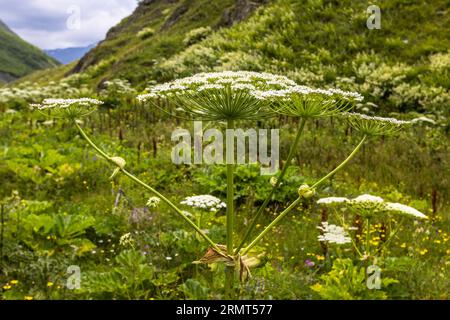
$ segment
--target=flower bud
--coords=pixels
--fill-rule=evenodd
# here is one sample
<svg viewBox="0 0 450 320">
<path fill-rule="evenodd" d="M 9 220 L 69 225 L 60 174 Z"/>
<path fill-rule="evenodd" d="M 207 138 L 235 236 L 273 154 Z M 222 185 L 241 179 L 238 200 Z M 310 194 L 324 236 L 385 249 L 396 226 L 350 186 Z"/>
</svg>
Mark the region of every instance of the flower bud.
<svg viewBox="0 0 450 320">
<path fill-rule="evenodd" d="M 119 157 L 111 157 L 111 159 L 109 159 L 121 169 L 125 168 L 126 162 L 123 158 Z"/>
<path fill-rule="evenodd" d="M 314 189 L 309 186 L 310 185 L 304 184 L 299 187 L 298 192 L 299 196 L 306 199 L 313 197 L 315 194 L 315 189 Z"/>
<path fill-rule="evenodd" d="M 274 188 L 277 184 L 278 180 L 277 178 L 273 176 L 272 178 L 271 176 L 270 183 Z"/>
</svg>

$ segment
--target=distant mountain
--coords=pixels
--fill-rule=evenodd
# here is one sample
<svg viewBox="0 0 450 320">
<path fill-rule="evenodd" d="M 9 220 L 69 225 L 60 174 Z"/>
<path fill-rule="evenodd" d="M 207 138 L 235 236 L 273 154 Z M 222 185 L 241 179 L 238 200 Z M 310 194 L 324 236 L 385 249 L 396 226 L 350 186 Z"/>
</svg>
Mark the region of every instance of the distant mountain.
<svg viewBox="0 0 450 320">
<path fill-rule="evenodd" d="M 59 64 L 57 61 L 47 55 L 41 50 L 25 41 L 16 34 L 4 23 L 0 20 L 0 81 L 5 82 L 9 82 L 37 70 L 53 67 Z"/>
<path fill-rule="evenodd" d="M 97 45 L 95 44 L 91 44 L 91 45 L 84 47 L 71 47 L 62 49 L 58 49 L 46 50 L 45 51 L 48 55 L 52 57 L 58 61 L 63 64 L 67 64 L 72 62 L 81 58 L 89 51 Z"/>
</svg>

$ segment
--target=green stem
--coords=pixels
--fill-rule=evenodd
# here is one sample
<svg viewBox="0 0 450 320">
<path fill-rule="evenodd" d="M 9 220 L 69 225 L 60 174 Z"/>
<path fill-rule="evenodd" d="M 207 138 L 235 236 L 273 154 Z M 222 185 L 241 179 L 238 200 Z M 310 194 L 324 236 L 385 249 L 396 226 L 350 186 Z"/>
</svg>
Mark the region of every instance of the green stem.
<svg viewBox="0 0 450 320">
<path fill-rule="evenodd" d="M 279 186 L 285 175 L 293 157 L 303 131 L 305 125 L 306 119 L 302 118 L 300 121 L 298 130 L 294 141 L 290 149 L 288 156 L 280 174 L 275 184 L 271 190 L 269 194 L 263 203 L 258 209 L 255 216 L 235 252 L 237 254 L 244 245 L 249 238 L 256 225 L 259 218 L 270 201 L 275 191 Z"/>
<path fill-rule="evenodd" d="M 394 238 L 401 228 L 403 224 L 404 218 L 402 217 L 398 223 L 394 231 L 390 232 L 389 237 L 380 247 L 375 253 L 375 255 L 379 254 L 380 253 L 382 257 L 383 255 L 385 247 L 386 249 L 390 243 Z"/>
<path fill-rule="evenodd" d="M 227 252 L 231 257 L 233 254 L 233 241 L 234 219 L 234 160 L 226 164 L 227 172 L 227 181 L 226 220 L 226 240 Z M 227 266 L 226 269 L 225 290 L 227 296 L 231 297 L 234 279 L 234 266 Z M 228 120 L 227 125 L 227 129 L 234 129 L 234 120 Z M 234 150 L 227 150 L 227 153 L 230 152 L 234 155 Z"/>
<path fill-rule="evenodd" d="M 370 218 L 367 218 L 366 221 L 366 233 L 365 250 L 365 254 L 368 256 L 370 256 L 369 251 L 370 253 Z"/>
<path fill-rule="evenodd" d="M 164 196 L 160 193 L 123 168 L 120 170 L 128 177 L 161 199 L 189 224 L 192 228 L 200 234 L 215 250 L 220 253 L 221 251 L 218 247 L 205 233 L 174 204 Z M 91 147 L 95 149 L 98 153 L 108 161 L 116 165 L 112 158 L 103 151 L 91 140 L 80 126 L 75 122 L 76 127 L 77 127 L 84 139 L 88 142 Z"/>
<path fill-rule="evenodd" d="M 244 255 L 261 240 L 268 231 L 278 224 L 279 221 L 285 216 L 301 202 L 302 197 L 298 197 L 292 204 L 281 213 L 246 247 L 243 250 L 242 255 Z M 311 188 L 312 189 L 316 187 L 322 183 L 338 171 L 343 168 L 346 163 L 354 156 L 361 147 L 365 140 L 366 140 L 367 136 L 364 136 L 360 142 L 345 160 L 338 166 L 332 171 L 328 174 L 315 183 Z"/>
</svg>

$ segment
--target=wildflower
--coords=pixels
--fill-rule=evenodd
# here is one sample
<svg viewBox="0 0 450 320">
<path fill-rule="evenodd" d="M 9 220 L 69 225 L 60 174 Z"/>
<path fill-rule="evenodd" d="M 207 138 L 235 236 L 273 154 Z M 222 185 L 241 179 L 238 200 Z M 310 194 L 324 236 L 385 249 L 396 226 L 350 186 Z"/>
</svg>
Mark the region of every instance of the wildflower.
<svg viewBox="0 0 450 320">
<path fill-rule="evenodd" d="M 322 255 L 316 255 L 316 259 L 320 261 L 326 260 L 324 259 L 326 258 Z"/>
<path fill-rule="evenodd" d="M 385 210 L 411 216 L 422 219 L 427 219 L 427 216 L 422 213 L 419 211 L 411 207 L 398 203 L 392 203 L 388 202 L 385 206 Z"/>
<path fill-rule="evenodd" d="M 187 197 L 182 201 L 179 203 L 189 206 L 193 207 L 212 211 L 216 211 L 222 208 L 226 208 L 226 204 L 219 199 L 213 196 L 209 195 L 198 195 L 200 196 L 195 196 Z"/>
<path fill-rule="evenodd" d="M 375 116 L 369 116 L 364 114 L 356 113 L 344 113 L 344 115 L 348 120 L 351 126 L 357 130 L 369 136 L 375 136 L 390 135 L 394 134 L 400 130 L 406 125 L 411 124 L 411 121 L 404 121 L 393 118 L 386 118 Z"/>
<path fill-rule="evenodd" d="M 48 283 L 47 281 L 47 287 L 51 287 L 55 284 L 54 283 L 49 281 Z"/>
<path fill-rule="evenodd" d="M 275 177 L 271 177 L 270 180 L 270 184 L 274 187 L 277 185 L 278 181 L 279 180 Z"/>
<path fill-rule="evenodd" d="M 17 280 L 12 280 L 9 282 L 13 285 L 19 284 L 17 283 L 20 281 Z"/>
<path fill-rule="evenodd" d="M 349 201 L 350 200 L 344 197 L 328 197 L 326 198 L 322 198 L 317 201 L 318 204 L 329 205 L 335 204 L 344 203 Z"/>
<path fill-rule="evenodd" d="M 24 300 L 33 300 L 33 297 L 31 296 L 26 296 L 25 295 Z"/>
<path fill-rule="evenodd" d="M 153 196 L 154 197 L 150 197 L 147 202 L 146 206 L 150 208 L 156 208 L 159 203 L 160 203 L 161 199 L 157 197 Z"/>
<path fill-rule="evenodd" d="M 316 89 L 304 86 L 296 86 L 280 90 L 260 92 L 256 92 L 255 96 L 262 100 L 274 100 L 279 103 L 272 104 L 274 111 L 278 113 L 290 116 L 309 118 L 317 118 L 331 116 L 347 111 L 351 108 L 353 103 L 358 101 L 362 101 L 363 97 L 359 93 L 353 92 L 343 91 L 339 89 Z"/>
<path fill-rule="evenodd" d="M 420 255 L 424 255 L 429 251 L 427 249 L 423 249 L 419 251 Z"/>
<path fill-rule="evenodd" d="M 367 194 L 363 194 L 349 201 L 350 206 L 351 206 L 357 209 L 364 210 L 373 211 L 377 211 L 382 208 L 384 204 L 384 200 L 380 197 Z"/>
<path fill-rule="evenodd" d="M 351 240 L 347 233 L 344 229 L 343 227 L 337 226 L 332 224 L 328 224 L 328 222 L 323 222 L 322 221 L 321 226 L 316 227 L 323 232 L 323 234 L 318 236 L 318 240 L 322 242 L 325 242 L 339 244 L 344 244 L 349 243 L 352 241 Z"/>
<path fill-rule="evenodd" d="M 8 283 L 4 285 L 3 288 L 4 290 L 8 290 L 11 289 L 11 285 Z"/>
<path fill-rule="evenodd" d="M 304 184 L 299 187 L 298 192 L 299 196 L 306 199 L 313 197 L 315 193 L 315 189 L 311 188 L 309 185 L 305 184 Z"/>
<path fill-rule="evenodd" d="M 47 99 L 43 100 L 41 104 L 31 104 L 30 106 L 34 109 L 47 116 L 54 118 L 66 118 L 75 119 L 80 117 L 85 116 L 93 112 L 100 105 L 104 103 L 102 101 L 90 98 L 80 98 L 76 99 Z"/>
<path fill-rule="evenodd" d="M 119 240 L 119 244 L 122 246 L 133 246 L 134 242 L 134 240 L 131 235 L 131 233 L 127 233 L 123 235 L 122 235 Z"/>
<path fill-rule="evenodd" d="M 262 73 L 247 71 L 223 71 L 225 72 L 205 73 L 200 73 L 193 76 L 175 80 L 170 82 L 153 86 L 147 89 L 147 93 L 138 96 L 138 101 L 153 101 L 156 99 L 163 99 L 175 102 L 184 111 L 196 118 L 207 120 L 259 119 L 270 112 L 266 108 L 268 101 L 259 98 L 258 94 L 273 90 L 275 91 L 296 86 L 295 82 L 283 76 L 266 73 Z"/>
<path fill-rule="evenodd" d="M 420 116 L 422 117 L 415 118 L 411 120 L 411 123 L 417 123 L 421 122 L 424 123 L 428 123 L 434 125 L 436 124 L 436 121 L 432 119 L 428 118 L 424 116 Z"/>
<path fill-rule="evenodd" d="M 305 266 L 309 267 L 313 267 L 315 264 L 312 260 L 308 259 L 306 259 L 305 262 Z"/>
</svg>

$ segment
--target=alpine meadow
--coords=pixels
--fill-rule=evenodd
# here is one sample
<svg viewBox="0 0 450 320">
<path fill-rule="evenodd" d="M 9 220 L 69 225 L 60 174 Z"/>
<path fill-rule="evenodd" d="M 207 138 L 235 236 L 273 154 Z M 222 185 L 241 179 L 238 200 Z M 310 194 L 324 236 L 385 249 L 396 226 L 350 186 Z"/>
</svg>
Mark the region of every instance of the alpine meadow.
<svg viewBox="0 0 450 320">
<path fill-rule="evenodd" d="M 132 13 L 107 31 L 106 37 L 78 60 L 63 66 L 9 29 L 0 11 L 0 109 L 0 300 L 446 300 L 450 298 L 450 32 L 449 2 L 445 0 L 378 0 L 373 2 L 342 0 L 140 0 Z M 178 305 L 181 313 L 205 315 L 214 311 L 207 306 Z"/>
</svg>

